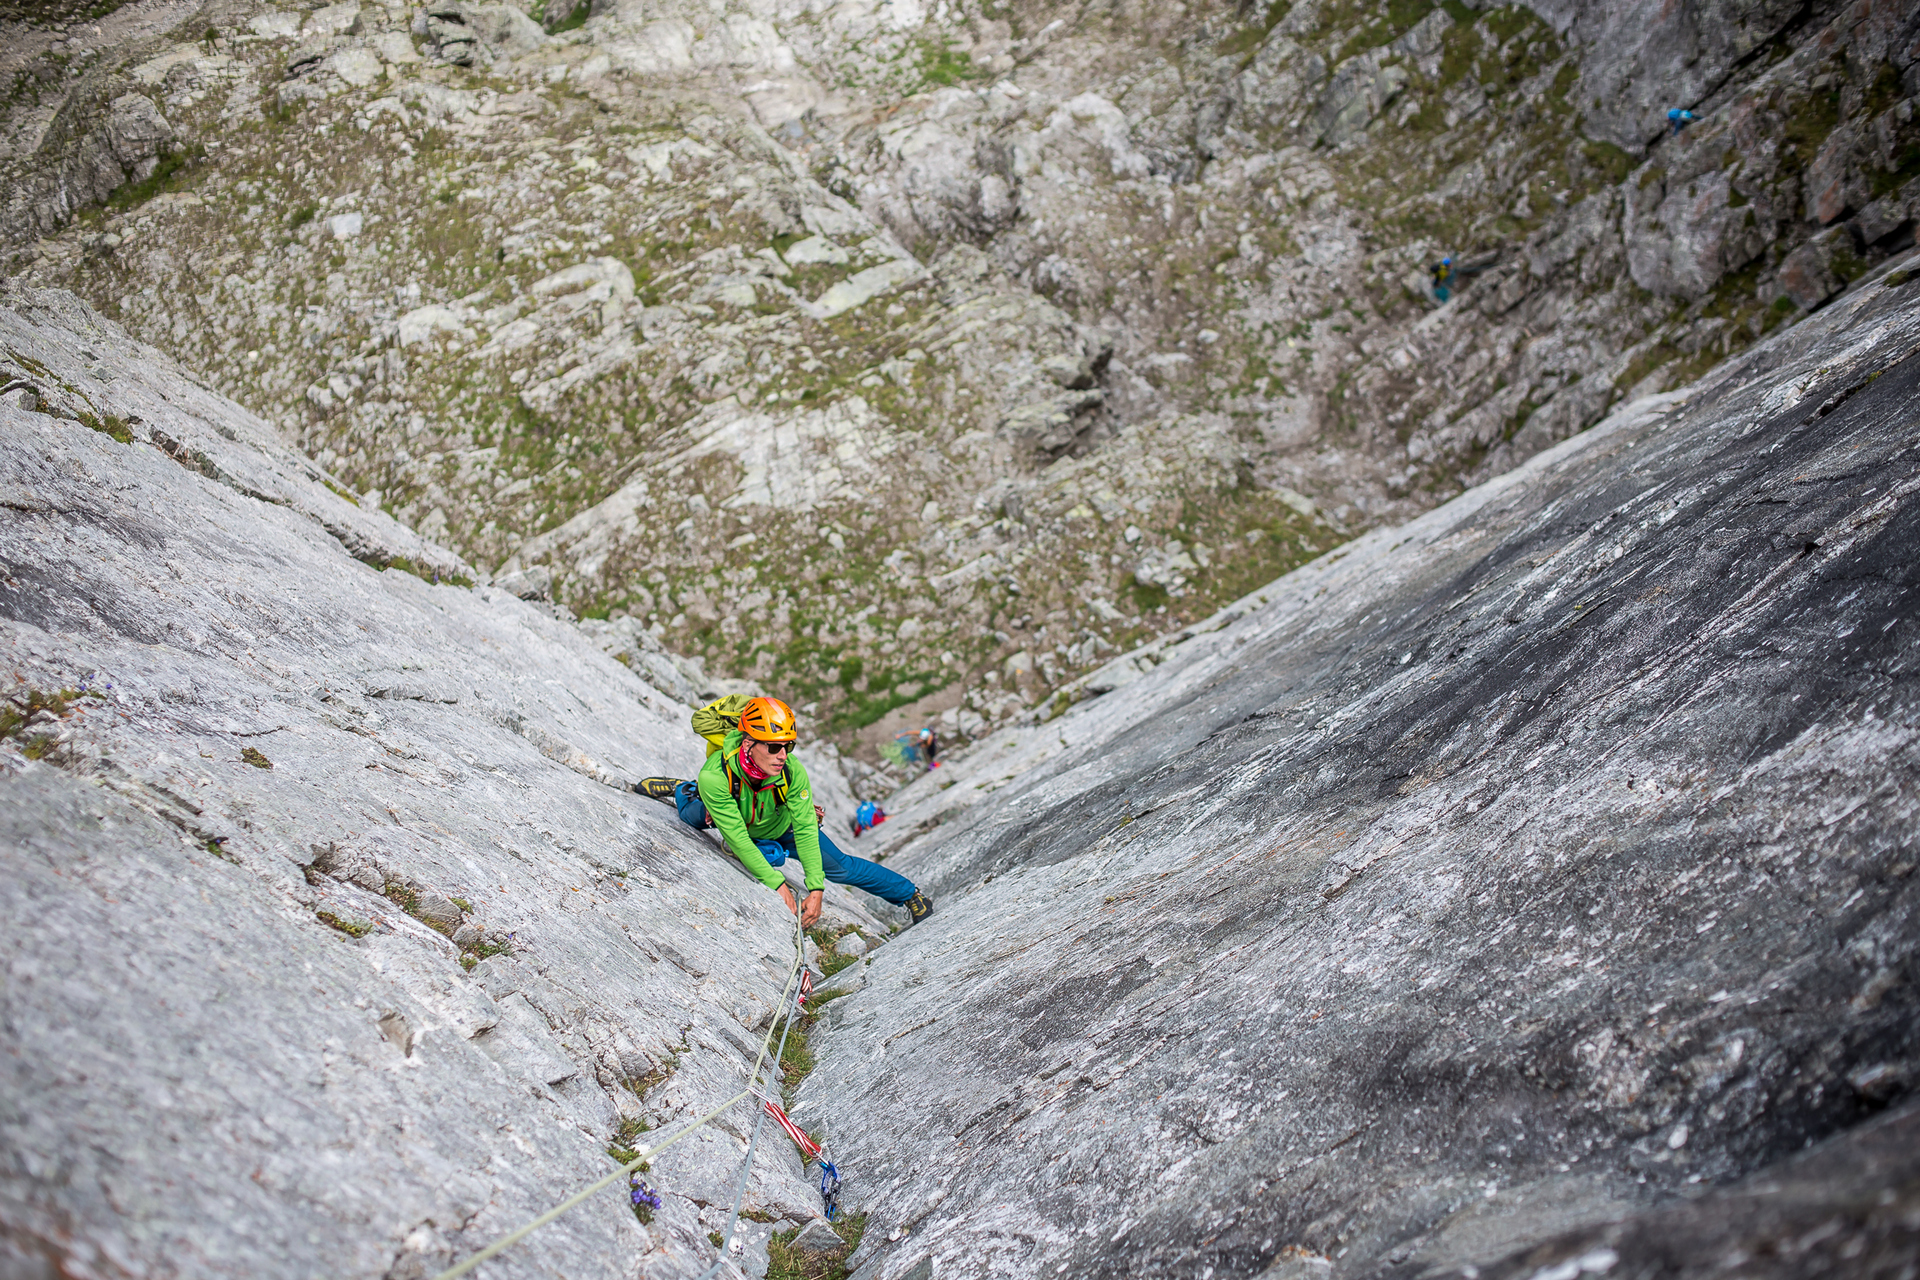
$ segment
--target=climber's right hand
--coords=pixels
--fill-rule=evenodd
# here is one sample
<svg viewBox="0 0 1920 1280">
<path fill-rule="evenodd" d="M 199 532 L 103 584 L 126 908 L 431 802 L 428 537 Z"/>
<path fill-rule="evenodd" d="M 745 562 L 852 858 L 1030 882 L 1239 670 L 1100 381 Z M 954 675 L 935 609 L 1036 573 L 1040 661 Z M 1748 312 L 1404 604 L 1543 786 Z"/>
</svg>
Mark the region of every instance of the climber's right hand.
<svg viewBox="0 0 1920 1280">
<path fill-rule="evenodd" d="M 782 884 L 778 890 L 779 894 L 791 913 L 799 914 L 799 905 L 790 885 Z"/>
</svg>

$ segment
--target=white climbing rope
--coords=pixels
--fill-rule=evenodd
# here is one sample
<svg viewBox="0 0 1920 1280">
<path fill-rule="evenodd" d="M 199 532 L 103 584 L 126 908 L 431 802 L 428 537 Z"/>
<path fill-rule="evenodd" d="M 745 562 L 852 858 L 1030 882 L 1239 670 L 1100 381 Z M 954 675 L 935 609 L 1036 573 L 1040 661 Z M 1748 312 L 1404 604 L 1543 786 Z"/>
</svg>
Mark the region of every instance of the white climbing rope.
<svg viewBox="0 0 1920 1280">
<path fill-rule="evenodd" d="M 643 1162 L 705 1126 L 741 1100 L 754 1096 L 772 1042 L 774 1027 L 770 1025 L 750 1074 L 748 1087 L 727 1100 L 668 1139 L 638 1152 L 631 1161 L 515 1230 L 504 1235 L 464 1261 L 438 1274 L 434 1280 L 456 1280 L 604 1189 L 637 1170 Z M 805 961 L 805 934 L 796 911 L 795 955 L 778 1006 L 786 1015 L 776 1019 L 781 1028 L 780 1046 L 773 1059 L 777 1062 L 784 1047 L 792 1019 L 792 998 Z M 737 1197 L 721 1249 L 722 1262 L 736 1222 L 747 1178 L 743 1173 L 741 1197 Z M 760 1127 L 758 1123 L 748 1151 L 747 1170 L 749 1174 Z M 705 1274 L 712 1276 L 722 1263 L 718 1263 Z"/>
<path fill-rule="evenodd" d="M 750 1179 L 757 1143 L 767 1115 L 764 1105 L 760 1111 L 744 1161 L 741 1178 L 725 1231 L 720 1242 L 718 1259 L 698 1280 L 710 1280 L 728 1262 L 728 1251 L 736 1229 L 741 1206 Z M 777 1072 L 777 1063 L 784 1054 L 784 1048 L 797 1007 L 783 1004 L 785 1015 L 780 1047 L 774 1058 Z M 757 1097 L 761 1096 L 758 1077 L 760 1062 L 757 1060 L 749 1092 Z"/>
</svg>

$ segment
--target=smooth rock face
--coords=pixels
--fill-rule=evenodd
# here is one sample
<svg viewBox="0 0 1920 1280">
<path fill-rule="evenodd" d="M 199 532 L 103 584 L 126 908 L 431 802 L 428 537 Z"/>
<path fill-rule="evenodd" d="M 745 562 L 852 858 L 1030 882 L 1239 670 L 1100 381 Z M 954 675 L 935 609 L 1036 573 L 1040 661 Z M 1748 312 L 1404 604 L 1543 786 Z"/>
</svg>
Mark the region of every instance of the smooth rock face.
<svg viewBox="0 0 1920 1280">
<path fill-rule="evenodd" d="M 792 916 L 713 845 L 625 785 L 642 774 L 688 774 L 702 757 L 683 704 L 663 695 L 550 610 L 499 590 L 430 580 L 463 571 L 458 559 L 331 490 L 326 475 L 273 441 L 271 428 L 62 294 L 14 292 L 0 314 L 9 389 L 0 404 L 0 645 L 9 679 L 0 711 L 0 934 L 6 938 L 0 1064 L 0 1268 L 5 1274 L 428 1277 L 614 1169 L 604 1151 L 622 1120 L 648 1123 L 638 1147 L 740 1091 L 794 957 Z M 694 1276 L 711 1264 L 757 1110 L 749 1102 L 655 1159 L 648 1176 L 664 1204 L 642 1228 L 615 1186 L 491 1264 L 486 1276 Z M 789 1144 L 762 1136 L 746 1206 L 797 1226 L 818 1214 L 819 1197 Z M 836 887 L 827 920 L 884 937 L 886 926 Z M 808 759 L 843 812 L 852 804 L 829 756 Z M 21 722 L 32 693 L 66 698 Z"/>
<path fill-rule="evenodd" d="M 1362 537 L 1133 662 L 1135 678 L 1034 728 L 1000 731 L 894 798 L 874 843 L 939 899 L 940 913 L 876 955 L 859 990 L 835 1002 L 795 1118 L 824 1130 L 870 1223 L 859 1261 L 870 1277 L 1107 1275 L 1576 1276 L 1664 1274 L 1757 1274 L 1903 1274 L 1915 1256 L 1920 1162 L 1920 876 L 1920 613 L 1920 297 L 1909 284 L 1866 288 L 1694 388 L 1630 404 L 1596 428 L 1407 526 Z"/>
</svg>

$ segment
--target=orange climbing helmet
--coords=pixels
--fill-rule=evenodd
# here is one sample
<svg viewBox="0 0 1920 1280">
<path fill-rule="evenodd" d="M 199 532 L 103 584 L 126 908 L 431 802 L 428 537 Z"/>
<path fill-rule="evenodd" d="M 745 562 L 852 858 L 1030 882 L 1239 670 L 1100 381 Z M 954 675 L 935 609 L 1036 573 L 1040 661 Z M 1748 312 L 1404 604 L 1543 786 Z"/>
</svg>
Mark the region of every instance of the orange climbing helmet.
<svg viewBox="0 0 1920 1280">
<path fill-rule="evenodd" d="M 769 697 L 754 697 L 741 711 L 738 724 L 745 737 L 764 742 L 791 742 L 797 739 L 796 719 L 793 711 L 785 702 Z"/>
</svg>

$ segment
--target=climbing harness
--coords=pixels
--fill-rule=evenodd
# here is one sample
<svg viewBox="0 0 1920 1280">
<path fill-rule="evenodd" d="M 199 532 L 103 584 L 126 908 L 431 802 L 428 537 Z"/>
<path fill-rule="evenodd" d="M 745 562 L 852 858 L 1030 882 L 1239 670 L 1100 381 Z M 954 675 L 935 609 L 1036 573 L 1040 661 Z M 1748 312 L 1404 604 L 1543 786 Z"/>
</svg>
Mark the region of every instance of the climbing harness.
<svg viewBox="0 0 1920 1280">
<path fill-rule="evenodd" d="M 771 1049 L 777 1071 L 794 1015 L 800 1010 L 800 991 L 811 986 L 805 963 L 805 935 L 797 912 L 795 916 L 795 959 L 784 984 L 778 1007 L 786 1016 L 775 1018 L 781 1030 L 779 1049 L 772 1048 L 774 1026 L 769 1027 L 749 1077 L 749 1086 L 663 1141 L 637 1152 L 632 1160 L 522 1226 L 492 1242 L 471 1257 L 439 1273 L 434 1280 L 456 1280 L 617 1181 L 627 1179 L 634 1205 L 640 1205 L 643 1193 L 654 1208 L 659 1204 L 657 1193 L 636 1177 L 641 1164 L 712 1122 L 738 1102 L 750 1096 L 763 1097 L 757 1085 Z M 751 1169 L 764 1112 L 749 1146 L 740 1186 L 720 1249 L 720 1258 L 701 1279 L 708 1280 L 725 1264 Z M 838 1189 L 837 1174 L 833 1185 Z"/>
</svg>

